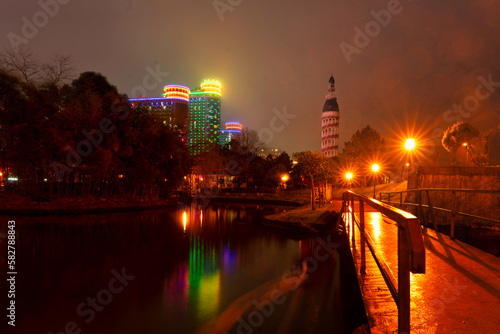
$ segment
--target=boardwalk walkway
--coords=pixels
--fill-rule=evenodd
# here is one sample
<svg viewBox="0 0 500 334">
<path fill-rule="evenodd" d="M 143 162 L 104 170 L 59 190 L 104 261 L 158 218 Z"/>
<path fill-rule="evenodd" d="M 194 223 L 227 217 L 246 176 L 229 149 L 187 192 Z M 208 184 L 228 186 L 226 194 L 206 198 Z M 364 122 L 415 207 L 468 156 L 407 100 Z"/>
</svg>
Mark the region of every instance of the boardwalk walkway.
<svg viewBox="0 0 500 334">
<path fill-rule="evenodd" d="M 426 274 L 411 274 L 411 333 L 500 333 L 500 258 L 496 257 L 457 240 L 452 240 L 447 236 L 427 228 L 423 231 L 426 250 Z M 390 333 L 397 332 L 397 307 L 367 247 L 366 250 L 366 275 L 359 275 L 360 256 L 359 231 L 356 229 L 356 250 L 353 254 L 356 263 L 358 274 L 372 333 Z M 377 256 L 381 255 L 397 278 L 397 230 L 394 222 L 377 212 L 369 212 L 371 208 L 365 204 L 365 219 L 366 229 L 374 241 Z M 358 204 L 356 202 L 355 209 L 359 218 Z"/>
</svg>

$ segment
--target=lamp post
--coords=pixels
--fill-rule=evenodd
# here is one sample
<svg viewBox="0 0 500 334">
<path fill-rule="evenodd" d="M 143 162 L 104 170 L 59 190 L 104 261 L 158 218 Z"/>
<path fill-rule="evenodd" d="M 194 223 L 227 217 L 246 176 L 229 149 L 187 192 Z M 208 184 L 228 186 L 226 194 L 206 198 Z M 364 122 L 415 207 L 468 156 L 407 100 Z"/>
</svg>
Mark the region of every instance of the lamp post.
<svg viewBox="0 0 500 334">
<path fill-rule="evenodd" d="M 347 172 L 345 175 L 346 180 L 347 178 L 348 184 L 348 190 L 351 186 L 351 179 L 353 178 L 353 174 L 351 172 Z"/>
<path fill-rule="evenodd" d="M 374 185 L 373 192 L 373 198 L 375 198 L 376 194 L 376 186 L 377 174 L 380 169 L 380 166 L 377 164 L 373 164 L 371 167 L 371 168 L 373 172 Z"/>
<path fill-rule="evenodd" d="M 283 187 L 284 190 L 286 190 L 286 183 L 289 179 L 289 175 L 288 174 L 284 174 L 281 178 L 281 179 L 283 183 L 282 187 Z"/>
<path fill-rule="evenodd" d="M 461 145 L 466 149 L 466 156 L 465 165 L 467 168 L 468 162 L 468 154 L 469 156 L 468 146 L 467 142 L 465 142 Z"/>
<path fill-rule="evenodd" d="M 407 164 L 406 162 L 407 168 L 407 179 L 409 179 L 409 174 L 410 166 L 412 165 L 411 156 L 412 151 L 416 146 L 415 139 L 411 138 L 407 139 L 406 140 L 404 146 L 407 152 Z"/>
</svg>

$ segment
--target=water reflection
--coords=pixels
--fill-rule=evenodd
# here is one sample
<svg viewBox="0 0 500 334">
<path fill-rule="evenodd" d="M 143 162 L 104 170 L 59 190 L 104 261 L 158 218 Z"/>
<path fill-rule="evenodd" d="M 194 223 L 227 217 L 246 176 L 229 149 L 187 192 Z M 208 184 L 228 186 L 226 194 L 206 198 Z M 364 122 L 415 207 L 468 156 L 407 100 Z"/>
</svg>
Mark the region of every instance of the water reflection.
<svg viewBox="0 0 500 334">
<path fill-rule="evenodd" d="M 365 212 L 365 217 L 366 227 L 371 229 L 370 235 L 371 235 L 375 242 L 380 242 L 381 228 L 381 224 L 385 222 L 384 221 L 383 217 L 380 213 L 376 212 L 367 212 L 366 214 Z"/>
<path fill-rule="evenodd" d="M 19 277 L 19 293 L 16 297 L 19 307 L 18 328 L 19 332 L 61 332 L 68 321 L 75 321 L 83 333 L 192 333 L 218 317 L 236 301 L 252 291 L 265 291 L 269 284 L 280 284 L 284 273 L 314 254 L 313 250 L 317 245 L 315 239 L 296 241 L 262 228 L 259 222 L 262 215 L 283 211 L 280 207 L 219 205 L 200 210 L 193 206 L 157 211 L 62 217 L 16 217 L 17 226 Z M 338 282 L 332 285 L 333 270 L 338 271 L 338 263 L 329 258 L 312 274 L 304 288 L 312 291 L 304 305 L 299 293 L 287 297 L 287 306 L 276 311 L 279 320 L 268 320 L 261 332 L 272 332 L 278 329 L 283 318 L 290 324 L 305 318 L 292 316 L 294 309 L 307 314 L 312 305 L 339 289 Z M 136 277 L 123 292 L 118 295 L 88 324 L 76 311 L 77 306 L 107 286 L 111 277 L 111 271 L 125 268 L 127 273 Z M 248 298 L 248 310 L 240 309 L 241 315 L 253 309 L 253 297 Z"/>
<path fill-rule="evenodd" d="M 185 210 L 183 213 L 183 228 L 184 232 L 186 232 L 187 220 L 187 213 Z"/>
<path fill-rule="evenodd" d="M 184 313 L 195 317 L 200 324 L 214 318 L 231 299 L 223 297 L 237 291 L 238 283 L 245 282 L 250 278 L 259 284 L 259 275 L 264 274 L 263 278 L 272 273 L 273 262 L 286 252 L 285 256 L 291 256 L 284 264 L 291 265 L 299 256 L 300 251 L 289 252 L 297 242 L 260 230 L 258 226 L 252 226 L 253 222 L 265 213 L 277 210 L 269 207 L 258 207 L 250 208 L 243 206 L 234 207 L 228 206 L 220 206 L 204 210 L 192 206 L 187 210 L 182 210 L 179 215 L 184 234 L 184 242 L 188 244 L 189 250 L 187 261 L 177 267 L 175 274 L 166 277 L 164 285 L 164 303 L 168 309 L 184 309 Z M 240 253 L 243 253 L 247 263 L 243 269 L 244 273 L 239 271 Z M 262 239 L 263 232 L 269 236 Z M 222 285 L 223 280 L 230 284 Z M 244 277 L 250 273 L 252 277 Z M 283 265 L 283 270 L 287 267 Z"/>
</svg>

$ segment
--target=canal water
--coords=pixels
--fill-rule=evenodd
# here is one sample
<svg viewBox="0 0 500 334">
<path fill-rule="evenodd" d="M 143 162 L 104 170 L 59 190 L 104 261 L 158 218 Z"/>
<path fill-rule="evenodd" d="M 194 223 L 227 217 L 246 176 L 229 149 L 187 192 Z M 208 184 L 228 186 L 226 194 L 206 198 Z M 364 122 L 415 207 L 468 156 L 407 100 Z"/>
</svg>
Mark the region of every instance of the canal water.
<svg viewBox="0 0 500 334">
<path fill-rule="evenodd" d="M 351 333 L 353 329 L 342 306 L 339 261 L 335 244 L 326 237 L 298 241 L 261 226 L 261 216 L 285 209 L 281 207 L 246 206 L 230 204 L 198 209 L 193 206 L 151 211 L 59 217 L 16 217 L 16 322 L 15 333 L 298 333 Z M 6 236 L 6 221 L 14 217 L 1 217 L 2 234 Z M 6 259 L 2 251 L 2 268 L 6 268 Z M 7 238 L 1 238 L 0 242 L 5 246 Z"/>
</svg>

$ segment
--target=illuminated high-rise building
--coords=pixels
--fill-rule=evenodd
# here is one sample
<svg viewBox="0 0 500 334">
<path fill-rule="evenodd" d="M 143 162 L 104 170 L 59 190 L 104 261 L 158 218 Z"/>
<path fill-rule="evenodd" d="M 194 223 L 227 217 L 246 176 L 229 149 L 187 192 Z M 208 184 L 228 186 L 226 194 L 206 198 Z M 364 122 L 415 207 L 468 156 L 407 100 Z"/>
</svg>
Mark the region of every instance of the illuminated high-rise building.
<svg viewBox="0 0 500 334">
<path fill-rule="evenodd" d="M 327 157 L 333 158 L 338 155 L 339 120 L 340 116 L 339 108 L 335 91 L 335 81 L 332 74 L 329 80 L 328 91 L 322 114 L 322 132 L 321 153 Z"/>
<path fill-rule="evenodd" d="M 242 124 L 241 124 L 237 122 L 226 122 L 225 125 L 225 129 L 221 130 L 220 137 L 220 146 L 224 146 L 230 143 L 233 138 L 238 134 L 241 134 L 243 129 Z"/>
<path fill-rule="evenodd" d="M 190 154 L 195 155 L 209 151 L 212 147 L 220 142 L 220 129 L 221 107 L 221 85 L 218 81 L 210 80 L 206 80 L 201 83 L 200 89 L 190 92 L 189 101 L 189 136 Z"/>
<path fill-rule="evenodd" d="M 186 132 L 187 123 L 187 119 L 189 111 L 189 98 L 190 90 L 188 87 L 177 85 L 169 85 L 164 87 L 164 97 L 144 98 L 135 98 L 129 99 L 133 110 L 140 115 L 151 115 L 155 121 L 160 122 L 171 128 L 179 130 L 182 134 Z"/>
</svg>

